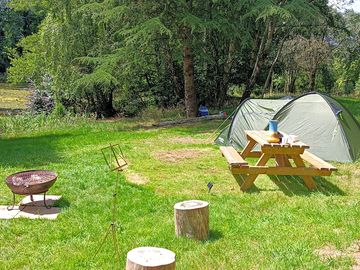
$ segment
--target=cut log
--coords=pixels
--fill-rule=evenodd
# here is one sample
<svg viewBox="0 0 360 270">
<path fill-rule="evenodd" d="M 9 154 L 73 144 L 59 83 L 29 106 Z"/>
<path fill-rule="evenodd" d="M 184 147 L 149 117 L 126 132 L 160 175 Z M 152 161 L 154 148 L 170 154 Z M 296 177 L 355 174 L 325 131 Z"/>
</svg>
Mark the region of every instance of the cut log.
<svg viewBox="0 0 360 270">
<path fill-rule="evenodd" d="M 140 247 L 129 251 L 127 255 L 126 270 L 175 270 L 175 253 L 169 250 L 163 248 L 151 247 Z"/>
<path fill-rule="evenodd" d="M 194 239 L 199 240 L 206 240 L 209 235 L 209 217 L 208 202 L 196 200 L 186 201 L 180 202 L 174 205 L 175 229 L 177 236 L 183 236 Z"/>
</svg>

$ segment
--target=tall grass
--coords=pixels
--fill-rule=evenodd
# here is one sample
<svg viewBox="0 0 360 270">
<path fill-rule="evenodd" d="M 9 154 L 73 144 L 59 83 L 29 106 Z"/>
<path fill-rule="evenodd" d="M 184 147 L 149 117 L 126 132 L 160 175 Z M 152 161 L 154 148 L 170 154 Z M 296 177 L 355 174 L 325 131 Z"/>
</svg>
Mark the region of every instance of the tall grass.
<svg viewBox="0 0 360 270">
<path fill-rule="evenodd" d="M 51 130 L 64 128 L 68 129 L 72 127 L 77 128 L 88 125 L 95 122 L 94 119 L 87 116 L 72 116 L 68 115 L 60 117 L 54 115 L 36 114 L 36 115 L 29 113 L 18 114 L 20 115 L 8 116 L 4 116 L 0 117 L 0 129 L 2 134 L 11 135 L 17 135 L 29 133 L 34 133 L 42 131 L 51 131 Z"/>
</svg>

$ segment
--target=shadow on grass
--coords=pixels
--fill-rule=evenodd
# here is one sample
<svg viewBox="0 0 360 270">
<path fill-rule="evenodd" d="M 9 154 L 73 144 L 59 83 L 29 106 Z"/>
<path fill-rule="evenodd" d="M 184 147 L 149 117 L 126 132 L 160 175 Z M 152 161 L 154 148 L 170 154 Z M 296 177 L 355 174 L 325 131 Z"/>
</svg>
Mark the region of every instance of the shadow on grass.
<svg viewBox="0 0 360 270">
<path fill-rule="evenodd" d="M 18 138 L 0 139 L 0 164 L 5 167 L 22 167 L 26 169 L 29 168 L 34 169 L 39 166 L 46 165 L 50 163 L 57 163 L 61 161 L 61 158 L 57 150 L 57 142 L 61 139 L 71 136 L 70 134 L 62 134 L 58 135 L 45 135 L 39 136 Z"/>
<path fill-rule="evenodd" d="M 244 182 L 244 178 L 247 176 L 244 175 L 233 175 L 235 179 L 239 186 L 240 188 L 241 186 Z M 260 190 L 255 184 L 254 182 L 253 184 L 250 188 L 243 192 L 250 193 L 259 193 L 260 191 Z"/>
<path fill-rule="evenodd" d="M 310 196 L 312 193 L 317 192 L 327 196 L 338 195 L 343 196 L 347 194 L 335 185 L 328 181 L 323 177 L 318 176 L 314 177 L 315 182 L 317 187 L 314 191 L 309 191 L 305 185 L 303 179 L 298 176 L 279 176 L 269 175 L 269 177 L 279 188 L 285 195 L 290 196 Z"/>
<path fill-rule="evenodd" d="M 63 197 L 61 197 L 60 200 L 56 201 L 54 205 L 54 206 L 59 207 L 63 209 L 70 207 L 70 202 L 66 199 Z"/>
<path fill-rule="evenodd" d="M 207 239 L 205 242 L 214 242 L 221 239 L 222 237 L 223 239 L 223 235 L 221 231 L 215 230 L 210 230 L 209 235 L 208 241 Z"/>
<path fill-rule="evenodd" d="M 312 193 L 317 192 L 327 196 L 338 195 L 343 196 L 347 194 L 335 185 L 328 181 L 323 177 L 317 176 L 313 178 L 315 182 L 317 187 L 314 191 L 309 191 L 305 185 L 303 179 L 298 176 L 280 176 L 268 175 L 270 179 L 274 182 L 285 195 L 290 196 L 310 196 Z M 259 189 L 254 183 L 249 189 L 244 192 L 249 193 L 258 193 L 261 191 L 277 191 L 277 189 L 266 189 L 268 190 Z M 240 188 L 243 183 L 245 176 L 241 175 L 233 175 Z"/>
</svg>

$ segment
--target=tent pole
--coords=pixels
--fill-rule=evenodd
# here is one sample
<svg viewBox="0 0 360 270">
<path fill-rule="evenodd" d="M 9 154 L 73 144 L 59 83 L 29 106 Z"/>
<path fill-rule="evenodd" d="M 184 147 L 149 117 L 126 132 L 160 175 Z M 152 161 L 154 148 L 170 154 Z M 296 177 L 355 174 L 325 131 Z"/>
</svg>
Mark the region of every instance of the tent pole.
<svg viewBox="0 0 360 270">
<path fill-rule="evenodd" d="M 211 140 L 215 133 L 216 133 L 220 130 L 224 123 L 229 120 L 229 118 L 233 116 L 235 112 L 236 110 L 237 112 L 237 107 L 219 126 L 216 130 L 212 132 L 208 138 L 207 137 L 206 141 Z"/>
</svg>

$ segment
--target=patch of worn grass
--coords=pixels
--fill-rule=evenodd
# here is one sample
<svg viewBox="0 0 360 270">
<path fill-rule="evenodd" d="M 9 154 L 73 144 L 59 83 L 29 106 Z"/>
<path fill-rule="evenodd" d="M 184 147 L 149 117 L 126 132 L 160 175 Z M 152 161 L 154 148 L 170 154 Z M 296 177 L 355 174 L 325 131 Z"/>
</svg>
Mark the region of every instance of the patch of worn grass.
<svg viewBox="0 0 360 270">
<path fill-rule="evenodd" d="M 215 121 L 158 129 L 144 128 L 143 122 L 135 119 L 109 122 L 77 119 L 73 122 L 67 121 L 62 124 L 53 120 L 43 125 L 29 124 L 26 134 L 14 121 L 12 129 L 5 130 L 0 141 L 0 175 L 2 179 L 14 172 L 29 169 L 48 169 L 56 171 L 60 176 L 49 193 L 62 195 L 62 212 L 56 221 L 19 219 L 15 220 L 0 220 L 0 253 L 1 269 L 114 269 L 114 251 L 110 240 L 104 243 L 103 250 L 95 256 L 103 235 L 111 221 L 111 204 L 116 178 L 115 174 L 108 172 L 100 150 L 111 143 L 121 143 L 129 166 L 128 171 L 120 176 L 117 192 L 118 196 L 116 218 L 119 224 L 118 235 L 121 256 L 120 269 L 125 267 L 126 253 L 132 248 L 149 245 L 168 248 L 177 254 L 177 269 L 348 269 L 355 261 L 350 257 L 340 257 L 324 260 L 314 251 L 330 245 L 340 250 L 344 250 L 360 238 L 360 189 L 358 177 L 360 163 L 346 164 L 335 164 L 340 170 L 330 177 L 315 178 L 320 190 L 310 193 L 299 178 L 272 178 L 262 175 L 256 182 L 256 187 L 250 192 L 242 193 L 228 169 L 227 163 L 208 138 L 221 122 Z M 210 240 L 201 242 L 175 237 L 173 219 L 173 204 L 185 199 L 200 199 L 210 202 Z M 194 157 L 167 162 L 157 159 L 157 152 L 183 153 L 190 149 L 202 153 Z M 0 204 L 11 204 L 11 194 L 5 184 L 0 184 Z M 148 180 L 140 184 L 129 182 L 132 173 L 134 178 Z M 212 192 L 208 193 L 206 185 L 210 181 L 214 183 Z"/>
<path fill-rule="evenodd" d="M 16 86 L 5 84 L 0 83 L 0 109 L 7 109 L 11 110 L 16 109 L 25 109 L 28 102 L 29 91 L 25 88 L 20 86 Z"/>
</svg>

